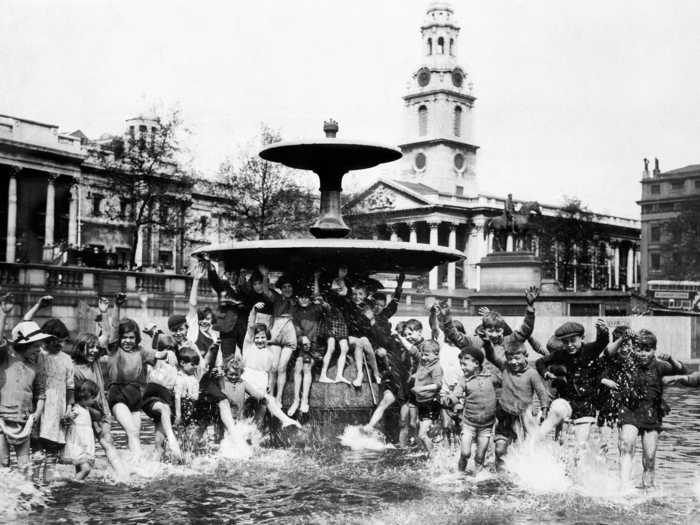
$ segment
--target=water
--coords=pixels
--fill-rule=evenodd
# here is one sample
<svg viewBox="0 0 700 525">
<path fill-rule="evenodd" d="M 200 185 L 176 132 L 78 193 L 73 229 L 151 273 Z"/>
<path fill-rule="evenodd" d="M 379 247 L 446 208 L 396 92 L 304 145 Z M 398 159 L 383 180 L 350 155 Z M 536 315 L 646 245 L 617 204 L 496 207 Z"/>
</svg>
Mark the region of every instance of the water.
<svg viewBox="0 0 700 525">
<path fill-rule="evenodd" d="M 114 483 L 105 471 L 102 457 L 86 483 L 67 482 L 51 487 L 34 487 L 5 472 L 0 477 L 0 521 L 14 523 L 224 523 L 314 523 L 427 524 L 450 523 L 525 524 L 548 523 L 581 524 L 698 523 L 700 500 L 700 395 L 693 391 L 669 388 L 666 397 L 673 409 L 665 423 L 657 457 L 657 489 L 646 493 L 640 490 L 620 493 L 616 481 L 616 435 L 608 436 L 609 452 L 602 458 L 598 441 L 592 444 L 590 454 L 575 466 L 570 449 L 552 444 L 511 453 L 508 463 L 513 472 L 505 477 L 486 472 L 471 480 L 456 472 L 456 451 L 441 446 L 430 461 L 420 454 L 398 450 L 353 428 L 346 429 L 341 439 L 288 449 L 266 448 L 253 431 L 245 439 L 225 444 L 217 457 L 199 457 L 186 467 L 140 461 L 136 474 L 125 484 Z M 640 480 L 641 461 L 638 447 L 634 475 Z"/>
</svg>

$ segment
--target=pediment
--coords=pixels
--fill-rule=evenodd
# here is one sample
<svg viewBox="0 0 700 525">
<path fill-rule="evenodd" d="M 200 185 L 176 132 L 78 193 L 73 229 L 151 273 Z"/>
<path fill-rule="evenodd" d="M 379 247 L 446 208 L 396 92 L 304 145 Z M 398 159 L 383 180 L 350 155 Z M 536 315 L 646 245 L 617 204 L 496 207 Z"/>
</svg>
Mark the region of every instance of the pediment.
<svg viewBox="0 0 700 525">
<path fill-rule="evenodd" d="M 398 184 L 391 184 L 386 181 L 380 180 L 362 192 L 348 203 L 345 207 L 344 212 L 352 214 L 355 213 L 369 213 L 383 211 L 391 211 L 405 209 L 412 209 L 430 204 L 430 202 L 420 196 Z"/>
</svg>

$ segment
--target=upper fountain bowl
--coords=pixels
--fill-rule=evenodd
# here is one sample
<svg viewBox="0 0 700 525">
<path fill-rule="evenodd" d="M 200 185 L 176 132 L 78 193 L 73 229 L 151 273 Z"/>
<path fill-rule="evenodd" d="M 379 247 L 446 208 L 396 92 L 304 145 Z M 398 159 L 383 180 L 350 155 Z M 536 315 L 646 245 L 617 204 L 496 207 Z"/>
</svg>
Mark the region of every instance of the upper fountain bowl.
<svg viewBox="0 0 700 525">
<path fill-rule="evenodd" d="M 343 174 L 349 171 L 367 169 L 381 164 L 398 160 L 402 155 L 400 150 L 378 144 L 344 140 L 333 138 L 325 138 L 316 140 L 300 142 L 281 142 L 273 144 L 260 151 L 259 156 L 265 160 L 280 163 L 292 168 L 313 171 L 319 174 L 334 173 Z"/>
</svg>

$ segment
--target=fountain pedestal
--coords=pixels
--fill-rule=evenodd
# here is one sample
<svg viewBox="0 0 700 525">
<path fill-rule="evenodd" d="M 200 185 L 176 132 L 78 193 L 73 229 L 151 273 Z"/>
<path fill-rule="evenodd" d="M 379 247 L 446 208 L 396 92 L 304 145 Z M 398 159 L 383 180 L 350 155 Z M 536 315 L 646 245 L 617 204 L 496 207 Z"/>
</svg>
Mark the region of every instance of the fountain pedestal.
<svg viewBox="0 0 700 525">
<path fill-rule="evenodd" d="M 480 271 L 480 291 L 506 291 L 521 290 L 531 286 L 540 286 L 542 279 L 542 261 L 533 252 L 525 251 L 518 251 L 514 252 L 495 252 L 483 257 L 479 263 Z"/>
</svg>

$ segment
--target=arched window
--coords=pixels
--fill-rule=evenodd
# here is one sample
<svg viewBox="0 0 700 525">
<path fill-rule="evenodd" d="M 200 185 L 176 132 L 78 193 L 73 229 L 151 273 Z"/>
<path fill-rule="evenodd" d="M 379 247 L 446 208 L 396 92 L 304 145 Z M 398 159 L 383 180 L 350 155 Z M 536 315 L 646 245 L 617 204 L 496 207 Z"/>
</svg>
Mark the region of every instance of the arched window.
<svg viewBox="0 0 700 525">
<path fill-rule="evenodd" d="M 444 54 L 444 50 L 445 44 L 444 46 L 444 41 L 443 37 L 439 37 L 437 43 L 437 53 L 440 54 Z"/>
<path fill-rule="evenodd" d="M 454 56 L 454 50 L 453 48 L 454 44 L 454 40 L 451 38 L 450 37 L 449 44 L 449 54 L 450 56 Z"/>
<path fill-rule="evenodd" d="M 428 112 L 427 107 L 423 105 L 419 107 L 418 112 L 419 136 L 424 136 L 427 134 L 428 116 Z"/>
<path fill-rule="evenodd" d="M 459 106 L 455 106 L 454 111 L 453 134 L 458 137 L 461 136 L 462 114 L 463 109 Z"/>
<path fill-rule="evenodd" d="M 432 50 L 433 52 L 432 46 L 433 48 L 432 38 L 428 38 L 427 43 L 427 55 L 432 55 Z"/>
</svg>

